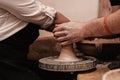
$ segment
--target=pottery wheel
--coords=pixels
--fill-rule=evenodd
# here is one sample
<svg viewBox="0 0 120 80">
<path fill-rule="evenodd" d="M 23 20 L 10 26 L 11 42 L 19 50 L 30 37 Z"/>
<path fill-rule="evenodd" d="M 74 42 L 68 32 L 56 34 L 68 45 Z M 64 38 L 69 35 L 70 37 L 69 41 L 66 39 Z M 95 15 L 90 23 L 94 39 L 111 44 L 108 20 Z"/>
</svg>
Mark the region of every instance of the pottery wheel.
<svg viewBox="0 0 120 80">
<path fill-rule="evenodd" d="M 53 56 L 49 57 L 43 58 L 39 60 L 39 68 L 50 71 L 54 71 L 65 72 L 71 72 L 80 71 L 84 71 L 89 70 L 95 68 L 95 67 L 97 63 L 96 62 L 96 58 L 88 56 L 78 57 L 80 60 L 79 61 L 67 62 L 56 61 L 55 59 L 59 57 L 56 56 Z"/>
</svg>

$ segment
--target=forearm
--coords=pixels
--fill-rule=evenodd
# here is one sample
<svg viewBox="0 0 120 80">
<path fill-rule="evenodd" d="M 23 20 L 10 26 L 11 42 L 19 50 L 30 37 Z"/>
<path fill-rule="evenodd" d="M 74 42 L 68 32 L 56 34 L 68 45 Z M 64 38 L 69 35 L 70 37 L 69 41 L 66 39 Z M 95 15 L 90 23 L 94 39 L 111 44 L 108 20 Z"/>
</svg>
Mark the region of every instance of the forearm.
<svg viewBox="0 0 120 80">
<path fill-rule="evenodd" d="M 69 19 L 59 12 L 57 12 L 55 16 L 54 24 L 59 24 L 71 21 Z"/>
<path fill-rule="evenodd" d="M 113 34 L 117 34 L 120 33 L 120 8 L 119 10 L 112 14 L 108 17 L 108 25 L 110 30 Z"/>
<path fill-rule="evenodd" d="M 82 31 L 83 29 L 82 33 L 83 31 L 83 35 L 86 39 L 86 37 L 92 37 L 99 36 L 108 35 L 115 34 L 120 33 L 120 10 L 118 10 L 118 11 L 108 16 L 106 22 L 107 26 L 110 31 L 111 32 L 110 34 L 105 28 L 104 21 L 104 17 L 96 19 L 96 20 L 89 22 L 84 26 L 86 27 L 83 27 Z"/>
<path fill-rule="evenodd" d="M 53 30 L 56 24 L 60 24 L 63 23 L 71 21 L 70 20 L 62 14 L 60 12 L 56 12 L 53 24 L 46 29 L 46 30 L 51 31 Z"/>
</svg>

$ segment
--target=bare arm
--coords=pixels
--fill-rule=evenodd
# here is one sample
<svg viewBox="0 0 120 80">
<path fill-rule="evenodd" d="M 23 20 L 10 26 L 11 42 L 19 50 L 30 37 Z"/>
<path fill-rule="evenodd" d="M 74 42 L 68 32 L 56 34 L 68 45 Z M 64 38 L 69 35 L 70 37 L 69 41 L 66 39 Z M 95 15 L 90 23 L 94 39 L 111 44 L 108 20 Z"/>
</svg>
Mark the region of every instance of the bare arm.
<svg viewBox="0 0 120 80">
<path fill-rule="evenodd" d="M 120 8 L 119 10 L 113 13 L 107 17 L 106 23 L 108 28 L 112 33 L 112 34 L 109 33 L 104 26 L 104 17 L 100 18 L 97 19 L 86 23 L 74 22 L 62 23 L 64 24 L 57 25 L 55 29 L 54 30 L 54 34 L 59 42 L 61 42 L 61 45 L 64 45 L 62 46 L 70 44 L 74 42 L 80 41 L 86 38 L 91 37 L 102 36 L 106 35 L 110 35 L 120 33 Z"/>
<path fill-rule="evenodd" d="M 100 18 L 99 18 L 96 20 L 92 21 L 85 25 L 85 27 L 83 27 L 84 33 L 90 33 L 87 35 L 85 34 L 86 37 L 90 37 L 94 36 L 92 37 L 97 36 L 109 35 L 116 34 L 120 33 L 120 8 L 119 10 L 113 13 L 107 17 L 106 23 L 108 28 L 112 33 L 113 34 L 108 33 L 108 31 L 106 31 L 106 30 L 103 23 L 104 17 Z"/>
<path fill-rule="evenodd" d="M 119 10 L 115 12 L 108 17 L 108 25 L 110 29 L 114 34 L 119 33 L 120 33 L 120 8 Z"/>
<path fill-rule="evenodd" d="M 58 24 L 65 23 L 71 21 L 69 19 L 59 12 L 56 12 L 56 13 L 53 24 L 47 28 L 48 31 L 52 31 L 54 28 L 56 24 Z"/>
</svg>

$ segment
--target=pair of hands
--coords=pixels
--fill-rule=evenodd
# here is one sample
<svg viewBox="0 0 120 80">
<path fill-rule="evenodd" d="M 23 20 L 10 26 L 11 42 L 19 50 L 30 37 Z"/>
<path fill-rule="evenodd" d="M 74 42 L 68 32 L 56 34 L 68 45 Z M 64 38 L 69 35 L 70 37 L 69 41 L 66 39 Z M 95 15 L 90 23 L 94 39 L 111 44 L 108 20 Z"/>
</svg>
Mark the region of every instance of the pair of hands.
<svg viewBox="0 0 120 80">
<path fill-rule="evenodd" d="M 53 31 L 54 33 L 54 37 L 55 35 L 56 39 L 60 44 L 60 45 L 64 46 L 72 43 L 77 42 L 84 39 L 84 35 L 82 30 L 83 30 L 84 23 L 72 22 L 66 22 L 68 23 L 64 23 L 56 25 L 55 26 L 55 27 Z"/>
<path fill-rule="evenodd" d="M 84 36 L 83 37 L 82 29 L 85 24 L 86 23 L 72 22 L 70 20 L 61 14 L 58 14 L 56 19 L 55 22 L 55 28 L 53 30 L 54 35 L 56 39 L 60 44 L 61 46 L 65 46 L 72 43 L 82 40 L 83 40 Z M 62 17 L 60 16 L 62 15 Z"/>
</svg>

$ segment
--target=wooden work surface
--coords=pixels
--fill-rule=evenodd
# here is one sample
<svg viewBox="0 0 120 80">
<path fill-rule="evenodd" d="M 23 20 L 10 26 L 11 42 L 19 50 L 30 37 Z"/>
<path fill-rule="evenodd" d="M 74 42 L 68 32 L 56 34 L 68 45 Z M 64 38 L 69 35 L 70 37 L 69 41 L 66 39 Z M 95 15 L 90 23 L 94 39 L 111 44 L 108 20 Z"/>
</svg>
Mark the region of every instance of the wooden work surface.
<svg viewBox="0 0 120 80">
<path fill-rule="evenodd" d="M 77 79 L 78 80 L 102 80 L 102 75 L 106 72 L 110 70 L 108 67 L 108 64 L 110 63 L 101 63 L 103 64 L 99 64 L 96 66 L 96 70 L 90 72 L 80 73 L 78 74 Z"/>
</svg>

